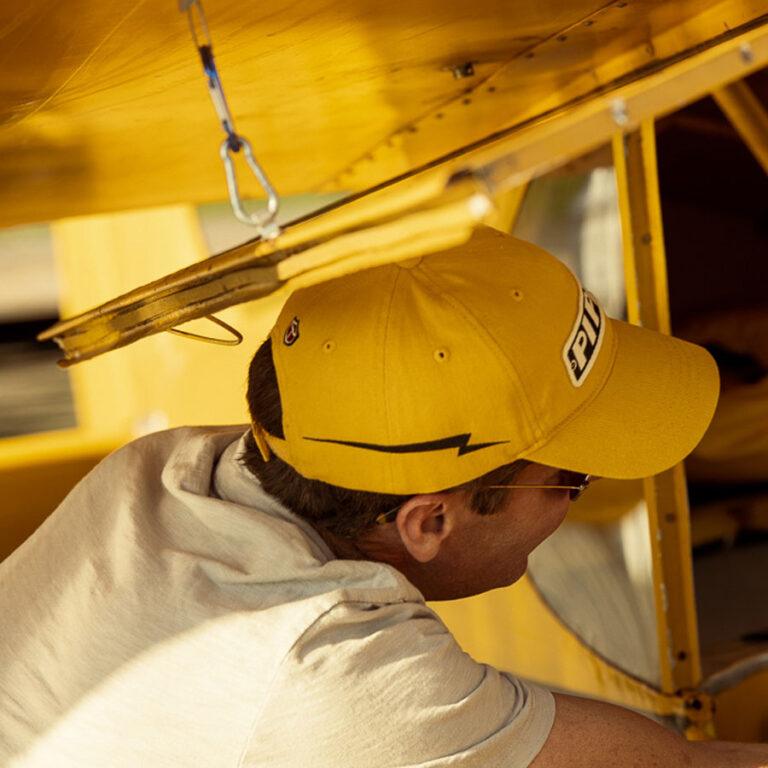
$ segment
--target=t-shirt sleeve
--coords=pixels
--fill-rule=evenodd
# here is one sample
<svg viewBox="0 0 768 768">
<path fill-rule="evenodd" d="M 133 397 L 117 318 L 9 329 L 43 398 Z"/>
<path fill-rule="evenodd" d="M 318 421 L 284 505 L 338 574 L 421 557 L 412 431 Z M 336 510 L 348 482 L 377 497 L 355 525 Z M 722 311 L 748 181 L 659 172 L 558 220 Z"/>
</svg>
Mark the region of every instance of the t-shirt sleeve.
<svg viewBox="0 0 768 768">
<path fill-rule="evenodd" d="M 397 766 L 525 768 L 534 759 L 548 737 L 554 717 L 554 699 L 549 691 L 475 661 L 462 651 L 448 630 L 428 607 L 417 603 L 382 605 L 343 602 L 321 617 L 301 637 L 281 665 L 253 733 L 243 764 L 257 766 L 312 766 L 316 768 L 390 768 Z"/>
</svg>

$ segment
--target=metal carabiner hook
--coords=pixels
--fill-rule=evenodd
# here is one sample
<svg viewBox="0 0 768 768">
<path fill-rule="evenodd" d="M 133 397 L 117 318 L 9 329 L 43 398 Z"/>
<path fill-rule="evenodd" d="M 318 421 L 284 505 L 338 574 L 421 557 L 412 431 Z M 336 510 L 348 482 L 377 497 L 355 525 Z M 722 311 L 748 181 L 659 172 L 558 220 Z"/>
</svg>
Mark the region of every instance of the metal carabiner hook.
<svg viewBox="0 0 768 768">
<path fill-rule="evenodd" d="M 223 140 L 220 146 L 220 156 L 224 165 L 229 195 L 232 208 L 237 219 L 244 223 L 259 228 L 263 236 L 268 239 L 274 239 L 279 233 L 279 228 L 276 222 L 276 218 L 279 207 L 279 197 L 253 154 L 252 148 L 248 140 L 235 134 L 235 138 L 239 143 L 238 150 L 233 150 L 230 138 Z M 239 191 L 237 179 L 231 154 L 242 149 L 248 166 L 267 194 L 267 203 L 266 210 L 250 213 L 245 210 Z"/>
<path fill-rule="evenodd" d="M 201 0 L 179 0 L 179 10 L 187 13 L 192 37 L 199 54 L 207 82 L 210 98 L 226 136 L 220 147 L 220 156 L 224 165 L 230 202 L 236 218 L 243 223 L 258 228 L 261 237 L 272 240 L 279 235 L 280 229 L 276 221 L 279 204 L 279 196 L 254 156 L 252 148 L 248 140 L 236 132 L 220 78 L 215 64 L 211 39 Z M 239 152 L 241 148 L 250 169 L 267 195 L 267 206 L 265 211 L 249 213 L 245 210 L 239 191 L 234 165 L 231 154 Z"/>
</svg>

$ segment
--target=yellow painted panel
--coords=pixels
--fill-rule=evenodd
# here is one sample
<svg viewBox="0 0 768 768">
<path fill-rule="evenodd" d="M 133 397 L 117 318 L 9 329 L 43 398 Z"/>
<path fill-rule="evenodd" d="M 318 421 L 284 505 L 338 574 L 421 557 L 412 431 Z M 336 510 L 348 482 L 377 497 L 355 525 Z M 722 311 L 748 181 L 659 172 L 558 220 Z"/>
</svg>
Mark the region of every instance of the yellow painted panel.
<svg viewBox="0 0 768 768">
<path fill-rule="evenodd" d="M 81 478 L 102 458 L 118 446 L 115 441 L 98 437 L 90 437 L 78 429 L 0 439 L 0 561 L 16 548 L 35 530 Z"/>
<path fill-rule="evenodd" d="M 718 738 L 731 741 L 757 741 L 768 742 L 768 667 L 764 666 L 735 685 L 716 694 L 715 724 Z"/>
</svg>

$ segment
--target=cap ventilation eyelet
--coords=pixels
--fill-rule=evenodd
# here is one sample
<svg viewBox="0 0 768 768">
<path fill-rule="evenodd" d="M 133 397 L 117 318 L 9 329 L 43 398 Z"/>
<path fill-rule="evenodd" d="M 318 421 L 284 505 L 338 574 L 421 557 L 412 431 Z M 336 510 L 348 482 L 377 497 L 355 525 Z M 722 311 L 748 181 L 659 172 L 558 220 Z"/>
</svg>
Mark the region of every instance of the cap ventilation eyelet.
<svg viewBox="0 0 768 768">
<path fill-rule="evenodd" d="M 515 301 L 520 302 L 524 299 L 524 295 L 522 291 L 518 288 L 511 289 L 511 296 Z"/>
<path fill-rule="evenodd" d="M 443 348 L 435 350 L 433 357 L 436 361 L 441 363 L 447 361 L 449 357 L 449 353 L 447 349 Z"/>
<path fill-rule="evenodd" d="M 323 344 L 322 348 L 325 353 L 329 353 L 333 352 L 336 348 L 336 342 L 332 340 L 326 340 Z"/>
</svg>

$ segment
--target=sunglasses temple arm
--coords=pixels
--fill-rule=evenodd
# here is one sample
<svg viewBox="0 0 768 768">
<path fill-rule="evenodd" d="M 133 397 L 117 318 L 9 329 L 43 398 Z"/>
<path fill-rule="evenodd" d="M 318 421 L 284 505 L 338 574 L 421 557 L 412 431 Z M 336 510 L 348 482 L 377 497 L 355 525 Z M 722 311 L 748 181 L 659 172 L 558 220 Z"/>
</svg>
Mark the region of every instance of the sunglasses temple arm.
<svg viewBox="0 0 768 768">
<path fill-rule="evenodd" d="M 531 489 L 551 489 L 574 490 L 580 490 L 585 486 L 561 485 L 546 485 L 524 484 L 520 484 L 518 485 L 496 485 L 486 486 L 487 488 L 492 489 L 528 488 Z"/>
</svg>

